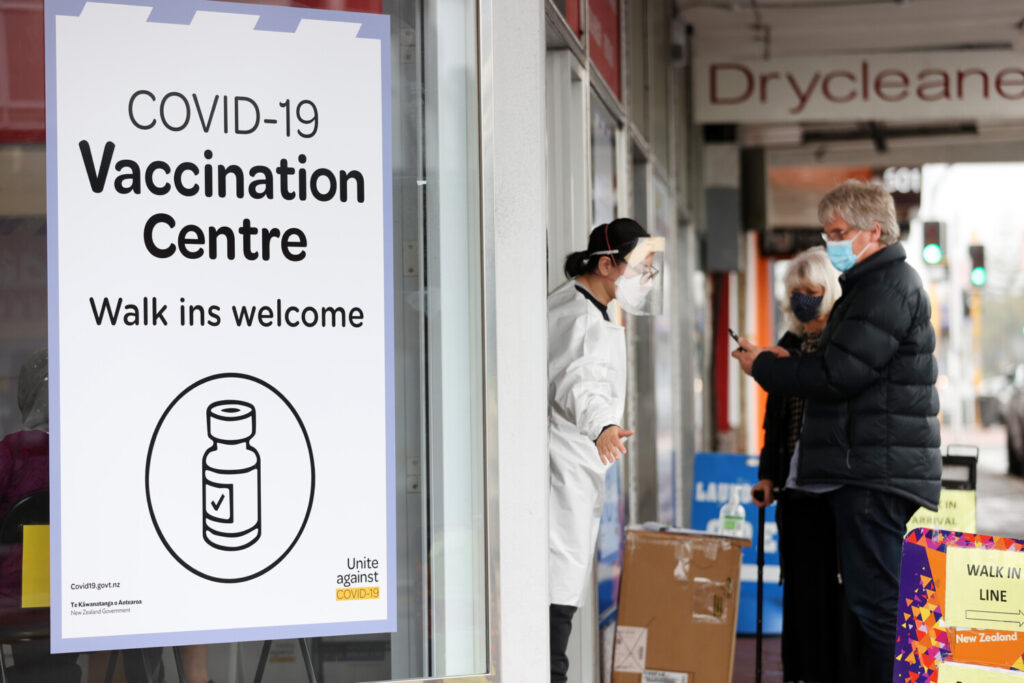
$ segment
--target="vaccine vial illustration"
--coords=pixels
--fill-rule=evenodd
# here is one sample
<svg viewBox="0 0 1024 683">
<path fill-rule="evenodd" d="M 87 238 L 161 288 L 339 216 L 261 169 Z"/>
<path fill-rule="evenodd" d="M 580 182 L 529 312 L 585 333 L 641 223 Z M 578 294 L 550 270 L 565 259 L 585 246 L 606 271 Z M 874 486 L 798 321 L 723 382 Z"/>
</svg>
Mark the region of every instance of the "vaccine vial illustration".
<svg viewBox="0 0 1024 683">
<path fill-rule="evenodd" d="M 238 400 L 224 400 L 209 404 L 207 411 L 207 431 L 213 444 L 205 453 L 203 459 L 203 531 L 205 540 L 209 545 L 222 550 L 237 551 L 253 545 L 261 536 L 260 455 L 249 443 L 256 431 L 256 418 L 254 405 Z"/>
</svg>

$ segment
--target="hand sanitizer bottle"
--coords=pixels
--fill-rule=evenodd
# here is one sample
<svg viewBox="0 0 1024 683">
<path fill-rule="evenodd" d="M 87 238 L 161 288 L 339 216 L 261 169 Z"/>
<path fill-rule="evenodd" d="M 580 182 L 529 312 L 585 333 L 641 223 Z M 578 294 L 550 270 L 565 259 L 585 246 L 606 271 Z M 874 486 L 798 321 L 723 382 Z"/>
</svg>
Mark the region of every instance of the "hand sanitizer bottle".
<svg viewBox="0 0 1024 683">
<path fill-rule="evenodd" d="M 739 500 L 741 486 L 731 486 L 729 501 L 721 507 L 719 515 L 719 533 L 723 535 L 738 537 L 745 537 L 745 511 Z"/>
<path fill-rule="evenodd" d="M 209 545 L 222 550 L 236 551 L 252 546 L 261 536 L 260 455 L 248 442 L 255 434 L 255 407 L 243 401 L 225 400 L 210 404 L 207 411 L 208 434 L 214 445 L 205 452 L 203 459 L 203 514 L 204 538 Z"/>
</svg>

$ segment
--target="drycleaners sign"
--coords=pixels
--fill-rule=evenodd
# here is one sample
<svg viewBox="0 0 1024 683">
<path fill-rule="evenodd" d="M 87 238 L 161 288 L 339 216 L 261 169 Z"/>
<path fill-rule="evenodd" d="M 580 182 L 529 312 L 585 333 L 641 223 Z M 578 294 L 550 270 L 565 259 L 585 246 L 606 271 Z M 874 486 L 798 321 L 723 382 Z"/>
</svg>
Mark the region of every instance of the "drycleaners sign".
<svg viewBox="0 0 1024 683">
<path fill-rule="evenodd" d="M 382 16 L 215 2 L 50 0 L 46 3 L 48 214 L 51 417 L 51 590 L 53 651 L 76 651 L 239 640 L 393 631 L 396 623 L 395 578 L 392 216 L 388 17 Z"/>
<path fill-rule="evenodd" d="M 1024 114 L 1024 61 L 1018 51 L 945 51 L 938 52 L 779 58 L 770 60 L 736 60 L 717 58 L 698 60 L 694 67 L 696 119 L 700 122 L 753 123 L 848 120 L 913 120 L 979 118 L 987 120 L 1020 119 Z"/>
</svg>

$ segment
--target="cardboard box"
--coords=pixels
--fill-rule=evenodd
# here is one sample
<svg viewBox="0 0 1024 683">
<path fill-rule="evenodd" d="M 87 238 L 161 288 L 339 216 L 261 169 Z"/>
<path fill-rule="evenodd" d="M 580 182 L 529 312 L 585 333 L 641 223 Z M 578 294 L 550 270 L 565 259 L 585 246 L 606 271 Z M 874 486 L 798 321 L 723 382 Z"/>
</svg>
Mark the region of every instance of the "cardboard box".
<svg viewBox="0 0 1024 683">
<path fill-rule="evenodd" d="M 751 544 L 749 540 L 707 534 L 703 532 L 683 529 L 667 529 L 663 531 L 628 530 L 620 596 L 612 679 L 613 683 L 731 683 L 732 677 L 742 557 L 742 548 Z"/>
</svg>

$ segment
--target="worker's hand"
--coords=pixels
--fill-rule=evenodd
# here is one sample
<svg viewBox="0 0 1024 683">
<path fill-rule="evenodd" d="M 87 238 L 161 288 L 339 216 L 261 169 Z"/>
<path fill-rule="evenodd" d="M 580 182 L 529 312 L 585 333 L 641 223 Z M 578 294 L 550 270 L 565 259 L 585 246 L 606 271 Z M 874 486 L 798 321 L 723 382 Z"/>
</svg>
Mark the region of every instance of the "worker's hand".
<svg viewBox="0 0 1024 683">
<path fill-rule="evenodd" d="M 601 433 L 596 441 L 596 444 L 600 458 L 604 464 L 608 465 L 619 459 L 622 454 L 626 454 L 627 450 L 622 441 L 623 438 L 631 436 L 635 433 L 634 430 L 625 430 L 615 425 L 611 425 Z"/>
<path fill-rule="evenodd" d="M 753 363 L 759 354 L 763 352 L 763 349 L 757 346 L 745 338 L 741 336 L 738 341 L 740 347 L 731 353 L 732 357 L 736 358 L 740 363 L 741 368 L 746 375 L 751 375 Z"/>
<path fill-rule="evenodd" d="M 769 479 L 761 479 L 758 483 L 751 488 L 751 496 L 756 506 L 761 507 L 766 507 L 770 505 L 774 502 L 773 487 L 773 482 Z M 759 500 L 754 494 L 757 490 L 763 492 L 763 500 Z"/>
<path fill-rule="evenodd" d="M 765 349 L 770 352 L 779 358 L 787 358 L 791 355 L 789 351 L 779 346 L 773 346 Z"/>
</svg>

